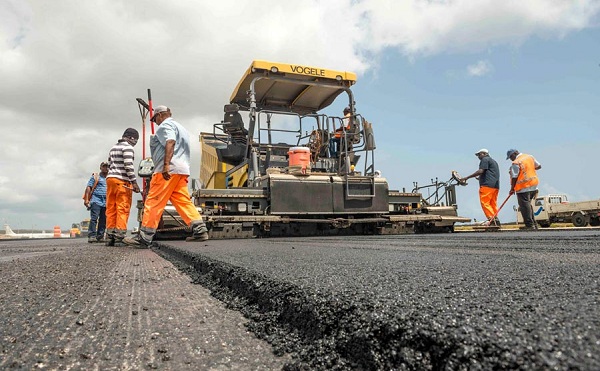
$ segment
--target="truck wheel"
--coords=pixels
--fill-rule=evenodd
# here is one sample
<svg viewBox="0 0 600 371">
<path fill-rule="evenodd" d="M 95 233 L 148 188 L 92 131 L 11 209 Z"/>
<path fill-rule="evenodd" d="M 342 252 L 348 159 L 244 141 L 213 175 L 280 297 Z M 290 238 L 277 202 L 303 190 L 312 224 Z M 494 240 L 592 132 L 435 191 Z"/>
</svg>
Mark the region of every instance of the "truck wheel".
<svg viewBox="0 0 600 371">
<path fill-rule="evenodd" d="M 591 226 L 600 226 L 600 218 L 591 218 L 589 223 L 590 223 Z"/>
<path fill-rule="evenodd" d="M 587 225 L 588 223 L 585 216 L 581 214 L 577 214 L 572 217 L 572 223 L 573 223 L 575 227 L 583 227 Z"/>
<path fill-rule="evenodd" d="M 549 228 L 551 223 L 545 222 L 542 223 L 542 222 L 537 223 L 543 228 Z"/>
</svg>

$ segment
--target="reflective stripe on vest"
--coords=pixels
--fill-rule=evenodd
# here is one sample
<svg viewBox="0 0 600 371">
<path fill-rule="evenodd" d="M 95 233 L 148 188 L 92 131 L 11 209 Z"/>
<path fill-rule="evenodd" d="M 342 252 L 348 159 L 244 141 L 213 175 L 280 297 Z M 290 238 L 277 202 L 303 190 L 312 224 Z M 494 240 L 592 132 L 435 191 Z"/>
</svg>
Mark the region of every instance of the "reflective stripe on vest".
<svg viewBox="0 0 600 371">
<path fill-rule="evenodd" d="M 522 154 L 517 157 L 512 163 L 518 165 L 520 169 L 516 184 L 514 188 L 516 193 L 517 192 L 522 189 L 538 185 L 539 182 L 535 168 L 535 162 L 532 156 L 526 154 Z"/>
</svg>

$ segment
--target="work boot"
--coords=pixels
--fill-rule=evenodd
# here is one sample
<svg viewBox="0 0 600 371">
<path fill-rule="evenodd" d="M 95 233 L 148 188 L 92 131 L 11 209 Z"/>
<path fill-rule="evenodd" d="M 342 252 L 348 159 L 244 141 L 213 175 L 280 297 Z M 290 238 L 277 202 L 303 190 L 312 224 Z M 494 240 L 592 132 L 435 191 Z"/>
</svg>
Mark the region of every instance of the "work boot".
<svg viewBox="0 0 600 371">
<path fill-rule="evenodd" d="M 151 242 L 146 241 L 142 238 L 139 236 L 135 236 L 137 237 L 126 237 L 121 241 L 127 245 L 134 247 L 143 249 L 148 248 L 151 244 Z"/>
<path fill-rule="evenodd" d="M 107 240 L 102 237 L 98 237 L 100 238 L 97 238 L 96 242 L 101 243 L 105 243 Z"/>
<path fill-rule="evenodd" d="M 88 237 L 88 243 L 93 243 L 97 242 L 96 238 L 94 237 Z"/>
<path fill-rule="evenodd" d="M 186 238 L 186 241 L 189 242 L 205 241 L 209 239 L 209 237 L 208 232 L 202 232 L 204 233 L 196 234 Z"/>
<path fill-rule="evenodd" d="M 205 241 L 209 239 L 208 231 L 205 224 L 203 223 L 197 225 L 193 227 L 192 231 L 193 233 L 191 237 L 187 237 L 186 240 L 188 242 Z"/>
<path fill-rule="evenodd" d="M 523 231 L 536 231 L 536 230 L 535 226 L 526 226 L 518 228 Z"/>
<path fill-rule="evenodd" d="M 499 227 L 501 226 L 501 224 L 498 218 L 496 217 L 492 220 L 491 224 Z"/>
<path fill-rule="evenodd" d="M 114 244 L 115 247 L 124 247 L 128 245 L 123 242 L 124 238 L 122 237 L 115 237 L 114 240 L 115 241 Z"/>
<path fill-rule="evenodd" d="M 112 235 L 107 235 L 107 238 L 105 240 L 105 246 L 115 246 L 115 237 Z"/>
</svg>

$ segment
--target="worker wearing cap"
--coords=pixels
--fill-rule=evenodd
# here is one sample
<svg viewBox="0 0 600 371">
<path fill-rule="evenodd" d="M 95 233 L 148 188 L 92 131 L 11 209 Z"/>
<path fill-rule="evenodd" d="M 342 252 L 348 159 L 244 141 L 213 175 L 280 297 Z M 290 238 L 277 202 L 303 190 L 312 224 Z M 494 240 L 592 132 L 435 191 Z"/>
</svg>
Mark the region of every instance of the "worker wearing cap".
<svg viewBox="0 0 600 371">
<path fill-rule="evenodd" d="M 482 209 L 489 222 L 499 226 L 500 223 L 497 217 L 498 210 L 497 201 L 500 182 L 499 166 L 495 160 L 489 156 L 489 151 L 483 148 L 478 151 L 475 154 L 480 161 L 478 170 L 466 177 L 459 180 L 461 183 L 471 178 L 478 178 L 480 187 L 479 188 L 479 196 Z"/>
<path fill-rule="evenodd" d="M 88 232 L 88 242 L 105 242 L 104 237 L 106 226 L 106 195 L 107 191 L 106 178 L 108 174 L 108 163 L 103 161 L 100 165 L 100 173 L 93 173 L 88 182 L 85 190 L 84 199 L 84 205 L 90 212 L 90 222 Z"/>
<path fill-rule="evenodd" d="M 108 163 L 109 167 L 107 178 L 106 215 L 106 220 L 107 246 L 122 246 L 122 240 L 126 236 L 129 216 L 132 202 L 132 191 L 138 193 L 140 192 L 135 173 L 134 162 L 134 148 L 139 138 L 139 134 L 137 130 L 133 128 L 127 128 L 123 134 L 121 139 L 112 147 L 109 153 Z"/>
<path fill-rule="evenodd" d="M 510 195 L 516 193 L 520 211 L 525 225 L 524 230 L 533 230 L 537 229 L 537 225 L 535 221 L 533 207 L 530 202 L 537 196 L 537 188 L 539 181 L 537 174 L 537 170 L 541 169 L 541 165 L 533 156 L 522 153 L 515 149 L 508 149 L 506 159 L 513 161 L 509 171 L 511 178 L 511 184 Z"/>
<path fill-rule="evenodd" d="M 151 180 L 149 190 L 144 206 L 142 223 L 137 238 L 125 238 L 124 242 L 133 246 L 146 247 L 151 244 L 161 219 L 165 206 L 170 201 L 186 224 L 190 227 L 193 235 L 185 240 L 190 241 L 203 241 L 209 238 L 206 226 L 191 199 L 188 189 L 188 178 L 190 174 L 190 139 L 187 130 L 180 124 L 171 118 L 171 112 L 168 107 L 160 105 L 155 108 L 151 121 L 156 123 L 158 127 L 155 135 L 151 137 L 150 142 L 151 153 L 155 168 Z"/>
</svg>

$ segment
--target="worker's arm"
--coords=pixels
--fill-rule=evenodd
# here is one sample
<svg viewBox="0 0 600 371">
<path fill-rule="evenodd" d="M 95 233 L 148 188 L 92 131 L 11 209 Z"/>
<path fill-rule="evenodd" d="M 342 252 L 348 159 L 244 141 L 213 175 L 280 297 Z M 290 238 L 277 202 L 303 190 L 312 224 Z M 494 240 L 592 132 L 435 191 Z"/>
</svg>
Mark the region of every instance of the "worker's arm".
<svg viewBox="0 0 600 371">
<path fill-rule="evenodd" d="M 139 187 L 136 180 L 134 161 L 134 152 L 133 147 L 123 149 L 123 158 L 124 168 L 127 174 L 129 181 L 134 192 L 139 193 L 140 191 Z"/>
<path fill-rule="evenodd" d="M 517 178 L 511 178 L 511 187 L 509 193 L 509 195 L 511 195 L 515 193 L 515 189 L 514 191 L 517 182 Z"/>
<path fill-rule="evenodd" d="M 541 169 L 542 167 L 540 163 L 534 158 L 533 157 L 534 163 L 534 169 L 537 170 Z"/>
<path fill-rule="evenodd" d="M 511 179 L 511 187 L 509 192 L 509 196 L 515 193 L 515 188 L 519 174 L 521 170 L 518 164 L 512 164 L 509 170 L 509 175 Z"/>
<path fill-rule="evenodd" d="M 460 179 L 459 182 L 463 182 L 467 180 L 468 179 L 476 177 L 481 175 L 485 173 L 485 169 L 479 169 L 472 174 L 466 177 Z"/>
<path fill-rule="evenodd" d="M 91 187 L 89 186 L 87 186 L 85 190 L 84 202 L 84 206 L 87 208 L 89 208 L 90 201 L 91 197 Z"/>
<path fill-rule="evenodd" d="M 176 140 L 170 139 L 166 141 L 165 149 L 164 164 L 163 162 L 164 167 L 162 173 L 163 177 L 165 180 L 169 180 L 171 176 L 169 172 L 170 168 L 170 163 L 174 153 L 175 141 Z"/>
</svg>

